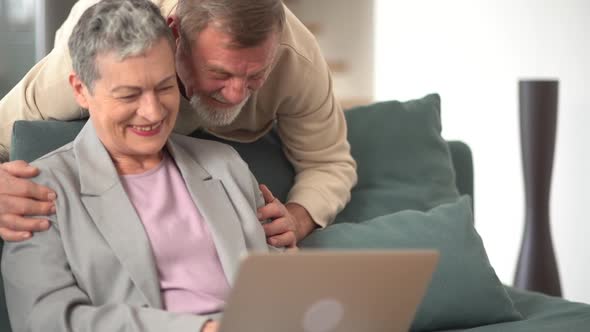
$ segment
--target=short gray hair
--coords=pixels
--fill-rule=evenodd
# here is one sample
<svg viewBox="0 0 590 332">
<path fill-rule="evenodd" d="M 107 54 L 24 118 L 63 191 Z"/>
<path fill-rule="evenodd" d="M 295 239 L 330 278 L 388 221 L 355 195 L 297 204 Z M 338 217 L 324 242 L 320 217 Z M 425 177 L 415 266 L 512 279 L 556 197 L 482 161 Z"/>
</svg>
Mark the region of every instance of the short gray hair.
<svg viewBox="0 0 590 332">
<path fill-rule="evenodd" d="M 146 52 L 153 44 L 165 37 L 174 52 L 175 46 L 174 36 L 160 13 L 158 7 L 148 0 L 103 0 L 90 7 L 83 13 L 75 27 L 68 41 L 68 45 L 74 71 L 91 92 L 95 81 L 101 77 L 96 64 L 96 56 L 110 52 L 115 52 L 120 60 Z"/>
<path fill-rule="evenodd" d="M 180 20 L 181 36 L 189 42 L 194 41 L 190 39 L 206 28 L 209 23 L 213 22 L 218 23 L 217 28 L 233 37 L 233 45 L 238 48 L 258 46 L 273 32 L 281 32 L 285 24 L 285 12 L 281 0 L 179 0 L 177 5 L 176 14 Z"/>
</svg>

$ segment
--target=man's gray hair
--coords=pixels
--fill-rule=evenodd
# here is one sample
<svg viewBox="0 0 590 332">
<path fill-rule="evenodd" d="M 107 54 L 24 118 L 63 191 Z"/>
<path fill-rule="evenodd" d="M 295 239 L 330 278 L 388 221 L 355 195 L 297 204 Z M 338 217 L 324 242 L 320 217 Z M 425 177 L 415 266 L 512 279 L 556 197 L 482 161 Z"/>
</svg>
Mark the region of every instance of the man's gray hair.
<svg viewBox="0 0 590 332">
<path fill-rule="evenodd" d="M 74 71 L 85 85 L 92 91 L 94 82 L 101 77 L 96 62 L 97 55 L 113 52 L 122 60 L 128 57 L 139 55 L 145 52 L 163 37 L 168 41 L 172 50 L 176 48 L 173 34 L 160 13 L 158 7 L 148 0 L 103 0 L 88 8 L 79 19 L 68 41 L 68 45 Z"/>
<path fill-rule="evenodd" d="M 195 36 L 213 22 L 216 28 L 233 37 L 233 46 L 240 48 L 257 46 L 266 40 L 271 32 L 281 32 L 285 24 L 285 12 L 281 0 L 179 0 L 177 5 L 176 14 L 180 21 L 180 31 L 182 38 L 190 44 Z"/>
</svg>

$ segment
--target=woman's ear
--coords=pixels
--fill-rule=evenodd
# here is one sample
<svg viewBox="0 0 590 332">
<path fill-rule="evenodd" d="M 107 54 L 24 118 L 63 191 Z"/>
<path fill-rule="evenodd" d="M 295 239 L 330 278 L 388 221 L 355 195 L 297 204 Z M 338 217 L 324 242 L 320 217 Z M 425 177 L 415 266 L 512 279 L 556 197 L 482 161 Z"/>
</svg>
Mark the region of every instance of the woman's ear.
<svg viewBox="0 0 590 332">
<path fill-rule="evenodd" d="M 75 99 L 79 106 L 85 109 L 89 109 L 88 96 L 89 92 L 86 86 L 79 78 L 75 72 L 71 72 L 69 76 L 69 82 L 74 94 Z"/>
</svg>

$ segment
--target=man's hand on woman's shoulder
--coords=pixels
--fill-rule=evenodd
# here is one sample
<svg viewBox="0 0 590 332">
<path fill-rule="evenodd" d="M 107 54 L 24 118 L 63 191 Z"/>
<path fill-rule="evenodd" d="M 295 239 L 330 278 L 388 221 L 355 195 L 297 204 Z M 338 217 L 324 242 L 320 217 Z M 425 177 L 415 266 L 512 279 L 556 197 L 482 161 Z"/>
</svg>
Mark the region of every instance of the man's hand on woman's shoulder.
<svg viewBox="0 0 590 332">
<path fill-rule="evenodd" d="M 55 212 L 55 202 L 56 196 L 55 192 L 44 186 L 33 183 L 29 178 L 35 177 L 39 174 L 39 170 L 25 162 L 20 160 L 0 164 L 0 237 L 6 241 L 22 241 L 31 237 L 33 232 L 43 231 L 48 229 L 50 225 L 49 220 L 42 218 L 32 218 L 29 216 L 40 216 L 49 215 Z"/>
</svg>

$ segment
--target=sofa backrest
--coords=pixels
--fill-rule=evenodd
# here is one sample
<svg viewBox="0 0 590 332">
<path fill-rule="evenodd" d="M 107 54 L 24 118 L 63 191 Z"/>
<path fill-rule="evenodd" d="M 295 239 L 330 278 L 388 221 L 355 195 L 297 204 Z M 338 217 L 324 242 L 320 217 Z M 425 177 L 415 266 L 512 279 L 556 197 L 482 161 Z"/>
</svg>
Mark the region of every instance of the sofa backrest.
<svg viewBox="0 0 590 332">
<path fill-rule="evenodd" d="M 260 183 L 267 184 L 275 196 L 284 201 L 293 182 L 294 171 L 291 165 L 282 152 L 281 141 L 276 132 L 272 131 L 259 140 L 253 143 L 240 143 L 223 140 L 201 131 L 197 131 L 190 135 L 199 138 L 216 140 L 232 145 L 248 164 Z M 30 162 L 53 150 L 58 148 L 72 141 L 84 125 L 86 120 L 64 122 L 60 121 L 18 121 L 14 124 L 10 156 L 12 160 L 24 160 Z M 458 141 L 448 141 L 456 176 L 456 184 L 460 193 L 473 196 L 473 166 L 471 150 L 465 143 Z"/>
</svg>

